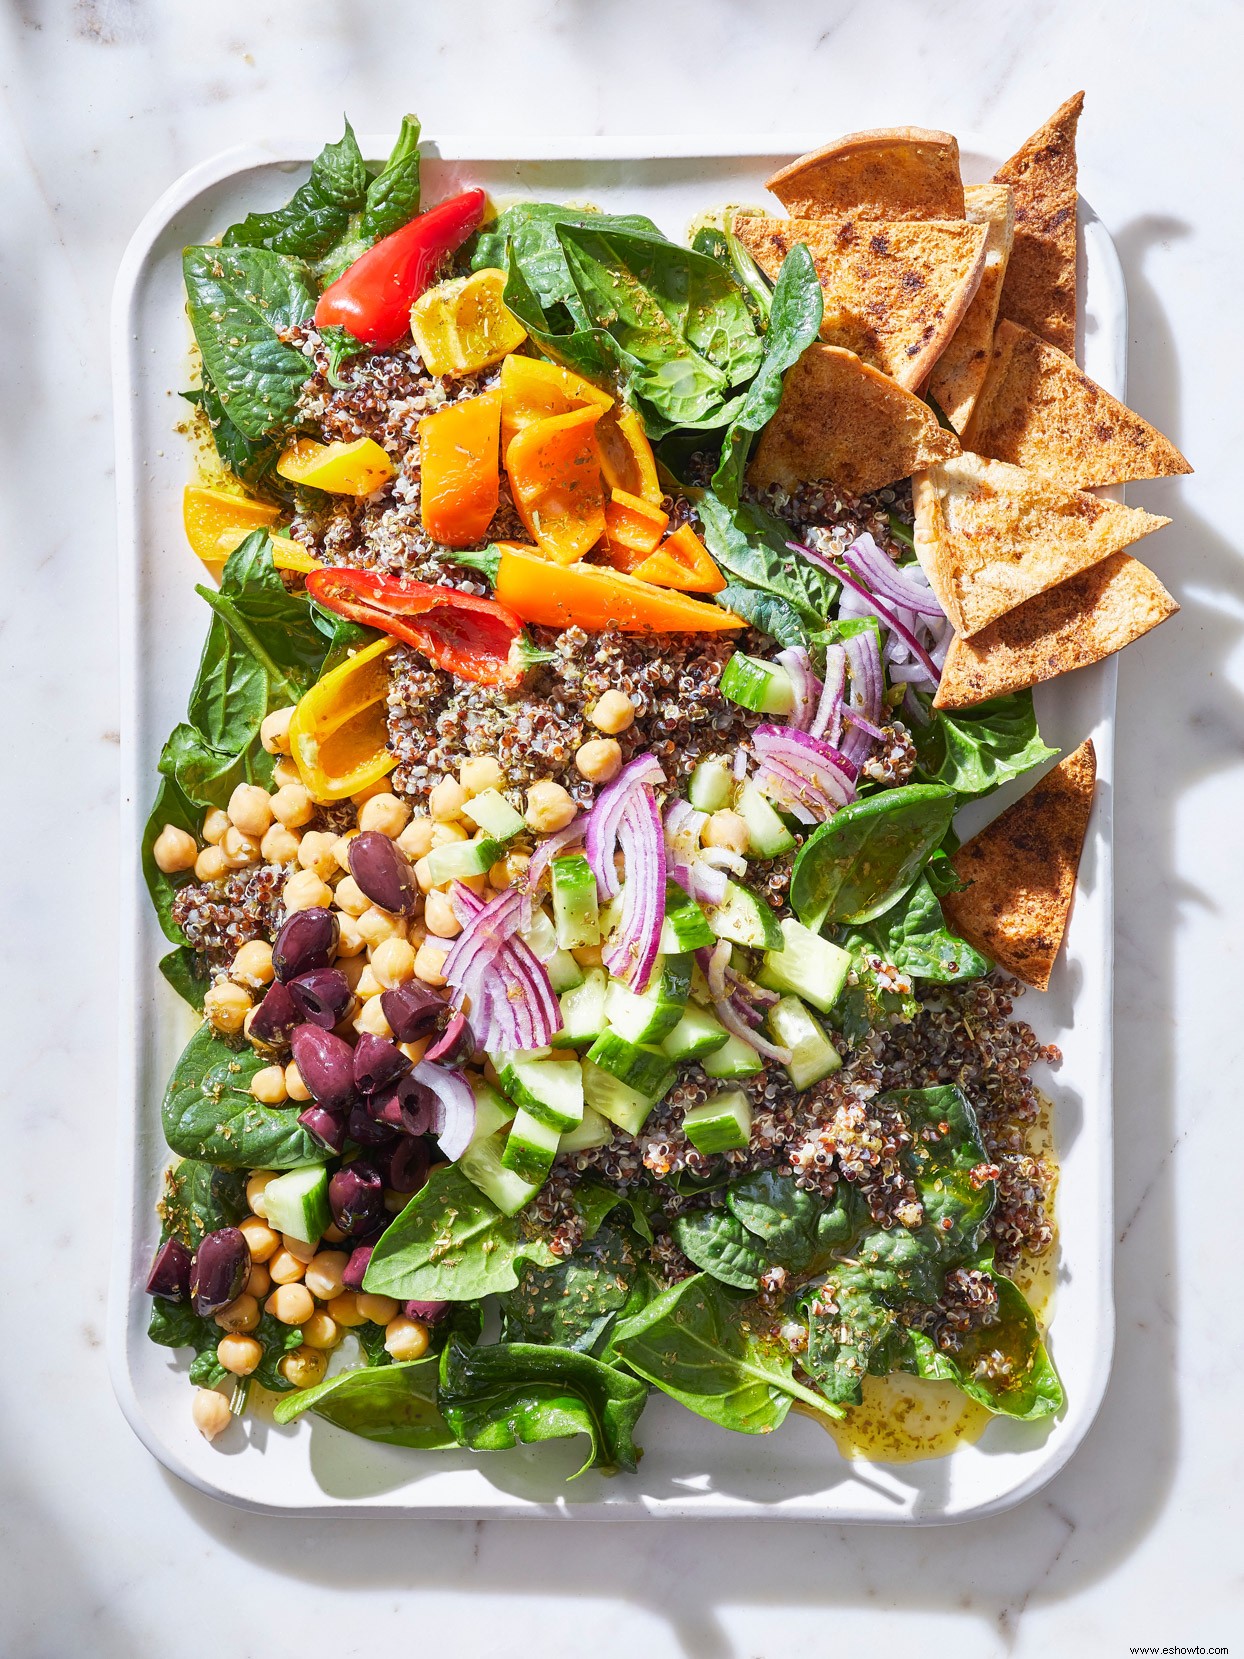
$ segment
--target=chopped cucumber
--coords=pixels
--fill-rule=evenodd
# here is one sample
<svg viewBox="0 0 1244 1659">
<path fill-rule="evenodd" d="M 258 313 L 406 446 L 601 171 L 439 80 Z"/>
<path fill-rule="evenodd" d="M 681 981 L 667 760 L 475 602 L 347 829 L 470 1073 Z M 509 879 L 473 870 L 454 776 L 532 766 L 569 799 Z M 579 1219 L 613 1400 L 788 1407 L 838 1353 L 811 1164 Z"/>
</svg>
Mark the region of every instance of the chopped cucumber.
<svg viewBox="0 0 1244 1659">
<path fill-rule="evenodd" d="M 470 878 L 486 874 L 503 855 L 503 849 L 500 843 L 486 835 L 477 841 L 454 841 L 434 848 L 427 854 L 427 872 L 430 885 L 436 887 L 453 880 Z"/>
<path fill-rule="evenodd" d="M 516 1110 L 514 1103 L 482 1079 L 472 1076 L 470 1080 L 476 1103 L 476 1121 L 471 1144 L 488 1139 L 512 1120 Z"/>
<path fill-rule="evenodd" d="M 705 1074 L 715 1079 L 732 1079 L 753 1075 L 764 1070 L 764 1061 L 754 1048 L 741 1037 L 731 1034 L 726 1042 L 714 1051 L 705 1055 L 701 1063 Z"/>
<path fill-rule="evenodd" d="M 605 1010 L 609 1027 L 634 1044 L 655 1044 L 665 1037 L 677 1024 L 686 1005 L 690 983 L 692 958 L 686 953 L 658 958 L 647 991 L 638 995 L 619 981 L 611 981 L 607 992 Z"/>
<path fill-rule="evenodd" d="M 497 789 L 490 788 L 468 799 L 462 809 L 462 814 L 479 828 L 498 841 L 507 841 L 527 828 L 525 820 Z"/>
<path fill-rule="evenodd" d="M 580 1125 L 562 1137 L 559 1148 L 559 1155 L 585 1151 L 609 1144 L 614 1135 L 614 1125 L 593 1108 L 585 1105 L 583 1119 Z"/>
<path fill-rule="evenodd" d="M 581 1122 L 584 1102 L 581 1066 L 576 1058 L 570 1057 L 534 1057 L 520 1052 L 500 1057 L 497 1069 L 502 1085 L 518 1107 L 537 1121 L 560 1133 L 572 1129 Z"/>
<path fill-rule="evenodd" d="M 667 1056 L 658 1048 L 638 1045 L 608 1029 L 592 1044 L 586 1059 L 618 1079 L 632 1089 L 654 1100 L 666 1091 L 673 1079 L 673 1069 Z"/>
<path fill-rule="evenodd" d="M 710 912 L 708 919 L 717 939 L 725 939 L 750 949 L 778 950 L 782 947 L 783 937 L 776 917 L 769 903 L 738 883 L 732 881 L 727 884 L 726 895 L 722 904 Z"/>
<path fill-rule="evenodd" d="M 552 892 L 557 941 L 560 948 L 569 951 L 577 948 L 600 944 L 600 930 L 596 880 L 586 858 L 580 853 L 555 858 L 552 862 Z"/>
<path fill-rule="evenodd" d="M 690 952 L 713 945 L 715 938 L 702 907 L 675 882 L 668 882 L 666 890 L 666 909 L 660 943 L 661 951 L 667 954 Z"/>
<path fill-rule="evenodd" d="M 560 994 L 582 985 L 584 978 L 584 971 L 569 951 L 558 949 L 544 961 L 544 966 L 554 992 Z"/>
<path fill-rule="evenodd" d="M 768 1023 L 775 1042 L 791 1051 L 792 1057 L 786 1068 L 795 1089 L 804 1090 L 840 1069 L 843 1061 L 819 1023 L 803 1004 L 795 996 L 784 996 L 769 1010 Z"/>
<path fill-rule="evenodd" d="M 747 1148 L 750 1140 L 752 1116 L 751 1102 L 741 1090 L 728 1090 L 685 1112 L 683 1127 L 692 1145 L 703 1155 Z"/>
<path fill-rule="evenodd" d="M 733 795 L 734 779 L 730 761 L 724 757 L 710 757 L 697 763 L 692 773 L 688 791 L 688 797 L 692 806 L 703 813 L 712 813 L 728 806 Z"/>
<path fill-rule="evenodd" d="M 274 1231 L 289 1235 L 305 1244 L 316 1244 L 332 1220 L 328 1199 L 328 1173 L 323 1165 L 308 1165 L 291 1169 L 270 1182 L 265 1190 L 265 1216 Z M 268 1207 L 266 1196 L 269 1189 L 273 1192 L 273 1203 Z"/>
<path fill-rule="evenodd" d="M 773 806 L 754 784 L 748 783 L 740 793 L 735 809 L 747 825 L 749 856 L 761 859 L 770 859 L 791 851 L 796 845 L 794 838 Z"/>
<path fill-rule="evenodd" d="M 558 1151 L 561 1136 L 556 1129 L 536 1119 L 524 1109 L 520 1109 L 512 1122 L 501 1161 L 503 1166 L 517 1175 L 525 1182 L 540 1186 L 547 1177 Z"/>
<path fill-rule="evenodd" d="M 657 1102 L 657 1098 L 631 1088 L 610 1073 L 585 1060 L 583 1070 L 586 1110 L 590 1108 L 632 1136 L 637 1136 Z M 674 1075 L 671 1070 L 670 1082 Z"/>
<path fill-rule="evenodd" d="M 478 1141 L 473 1141 L 458 1161 L 458 1166 L 466 1177 L 507 1216 L 515 1215 L 539 1191 L 543 1178 L 534 1182 L 525 1180 L 502 1162 L 507 1146 L 507 1131 L 503 1128 Z"/>
<path fill-rule="evenodd" d="M 726 665 L 718 685 L 721 695 L 751 711 L 778 716 L 790 715 L 795 705 L 794 684 L 788 671 L 779 664 L 736 652 Z"/>
<path fill-rule="evenodd" d="M 616 896 L 600 907 L 599 918 L 600 934 L 602 941 L 608 938 L 616 929 L 620 922 L 623 908 L 624 894 L 621 890 Z"/>
<path fill-rule="evenodd" d="M 559 948 L 555 926 L 543 907 L 534 907 L 530 925 L 522 931 L 521 936 L 538 959 L 546 964 L 552 958 Z"/>
<path fill-rule="evenodd" d="M 562 1028 L 553 1039 L 554 1047 L 570 1047 L 590 1045 L 606 1029 L 605 1005 L 608 977 L 603 967 L 588 970 L 580 984 L 566 991 L 560 998 Z"/>
<path fill-rule="evenodd" d="M 786 918 L 779 923 L 783 939 L 782 949 L 767 952 L 757 978 L 760 984 L 770 989 L 794 993 L 822 1012 L 829 1012 L 842 993 L 851 965 L 850 954 L 792 918 Z"/>
<path fill-rule="evenodd" d="M 673 1061 L 687 1061 L 713 1054 L 725 1045 L 730 1035 L 710 1011 L 694 1003 L 688 1003 L 679 1022 L 661 1043 L 662 1051 Z"/>
</svg>

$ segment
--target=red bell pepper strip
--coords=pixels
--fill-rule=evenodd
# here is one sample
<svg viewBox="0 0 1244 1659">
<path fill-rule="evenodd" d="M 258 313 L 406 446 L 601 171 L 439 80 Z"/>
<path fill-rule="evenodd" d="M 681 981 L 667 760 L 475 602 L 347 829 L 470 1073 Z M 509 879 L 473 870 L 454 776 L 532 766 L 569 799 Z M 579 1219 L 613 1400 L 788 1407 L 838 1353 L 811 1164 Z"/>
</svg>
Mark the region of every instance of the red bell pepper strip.
<svg viewBox="0 0 1244 1659">
<path fill-rule="evenodd" d="M 479 224 L 485 207 L 485 192 L 475 188 L 445 200 L 366 250 L 320 297 L 315 312 L 316 327 L 341 326 L 357 339 L 379 350 L 393 345 L 410 330 L 410 307 L 431 284 L 444 258 L 458 248 Z"/>
</svg>

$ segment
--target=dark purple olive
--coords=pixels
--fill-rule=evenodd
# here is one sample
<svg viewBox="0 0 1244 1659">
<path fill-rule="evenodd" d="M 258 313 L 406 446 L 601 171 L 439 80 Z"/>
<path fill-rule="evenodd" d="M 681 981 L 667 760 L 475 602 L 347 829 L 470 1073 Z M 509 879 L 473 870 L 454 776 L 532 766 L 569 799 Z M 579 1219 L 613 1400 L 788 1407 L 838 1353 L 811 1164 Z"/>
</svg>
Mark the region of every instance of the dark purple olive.
<svg viewBox="0 0 1244 1659">
<path fill-rule="evenodd" d="M 354 1100 L 353 1051 L 344 1040 L 314 1024 L 307 1023 L 298 1026 L 292 1034 L 291 1043 L 294 1060 L 304 1083 L 317 1103 L 332 1110 L 348 1107 Z"/>
<path fill-rule="evenodd" d="M 339 1109 L 334 1111 L 318 1104 L 311 1104 L 299 1114 L 297 1121 L 319 1145 L 334 1153 L 340 1153 L 344 1147 L 346 1136 L 346 1113 Z"/>
<path fill-rule="evenodd" d="M 353 1051 L 353 1074 L 356 1087 L 365 1094 L 371 1094 L 394 1082 L 410 1069 L 410 1062 L 391 1041 L 370 1033 L 362 1033 Z"/>
<path fill-rule="evenodd" d="M 353 994 L 345 975 L 339 970 L 331 968 L 313 969 L 288 983 L 289 992 L 306 1021 L 330 1031 L 345 1017 L 353 1004 Z"/>
<path fill-rule="evenodd" d="M 169 1238 L 157 1249 L 146 1284 L 147 1294 L 174 1301 L 185 1301 L 189 1294 L 191 1263 L 191 1254 L 177 1238 Z"/>
<path fill-rule="evenodd" d="M 350 873 L 366 897 L 381 908 L 393 914 L 407 916 L 414 913 L 420 892 L 412 864 L 390 838 L 379 832 L 363 831 L 349 840 L 347 850 Z"/>
<path fill-rule="evenodd" d="M 246 1239 L 236 1227 L 226 1227 L 207 1234 L 200 1243 L 191 1263 L 189 1289 L 195 1312 L 202 1316 L 210 1316 L 237 1298 L 244 1287 L 252 1265 Z"/>
<path fill-rule="evenodd" d="M 349 1139 L 361 1146 L 373 1148 L 391 1146 L 397 1133 L 387 1125 L 372 1118 L 365 1103 L 358 1101 L 351 1109 L 347 1118 L 346 1129 Z"/>
<path fill-rule="evenodd" d="M 286 1046 L 295 1027 L 302 1021 L 303 1017 L 287 986 L 277 981 L 269 988 L 250 1020 L 246 1033 L 254 1046 L 274 1051 Z"/>
<path fill-rule="evenodd" d="M 285 982 L 317 969 L 328 968 L 336 956 L 339 937 L 339 925 L 336 915 L 331 910 L 316 907 L 296 912 L 289 916 L 278 932 L 273 947 L 273 964 L 277 979 Z"/>
<path fill-rule="evenodd" d="M 419 1136 L 427 1133 L 432 1126 L 437 1100 L 432 1091 L 408 1074 L 369 1098 L 368 1107 L 373 1119 L 406 1135 Z"/>
<path fill-rule="evenodd" d="M 385 1219 L 383 1181 L 378 1169 L 370 1160 L 359 1158 L 348 1164 L 330 1178 L 328 1193 L 329 1206 L 336 1226 L 347 1236 L 368 1233 Z"/>
<path fill-rule="evenodd" d="M 428 1048 L 424 1056 L 426 1060 L 448 1066 L 456 1066 L 470 1059 L 475 1051 L 475 1040 L 463 1014 L 457 1011 L 452 1017 L 444 1031 L 433 1045 Z"/>
<path fill-rule="evenodd" d="M 380 1165 L 386 1189 L 404 1195 L 419 1191 L 426 1183 L 429 1171 L 430 1157 L 427 1144 L 422 1137 L 403 1136 L 389 1152 L 381 1156 Z"/>
<path fill-rule="evenodd" d="M 450 1304 L 444 1301 L 429 1301 L 409 1300 L 403 1306 L 403 1311 L 406 1317 L 431 1323 L 435 1323 L 444 1316 Z"/>
<path fill-rule="evenodd" d="M 446 1003 L 432 989 L 416 981 L 411 981 L 381 993 L 381 1005 L 386 1020 L 399 1042 L 415 1042 L 437 1030 L 446 1013 Z"/>
<path fill-rule="evenodd" d="M 345 1289 L 357 1292 L 363 1288 L 363 1280 L 373 1252 L 374 1245 L 369 1244 L 354 1249 L 342 1274 L 342 1284 Z"/>
</svg>

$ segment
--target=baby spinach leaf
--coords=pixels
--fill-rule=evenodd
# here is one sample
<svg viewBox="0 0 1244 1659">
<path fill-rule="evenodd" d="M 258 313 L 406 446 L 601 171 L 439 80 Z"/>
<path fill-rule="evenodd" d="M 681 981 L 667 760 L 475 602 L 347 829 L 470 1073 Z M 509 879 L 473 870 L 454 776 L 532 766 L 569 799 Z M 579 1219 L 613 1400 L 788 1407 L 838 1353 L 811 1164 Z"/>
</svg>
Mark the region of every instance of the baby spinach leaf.
<svg viewBox="0 0 1244 1659">
<path fill-rule="evenodd" d="M 223 1333 L 214 1320 L 197 1315 L 190 1304 L 185 1302 L 176 1303 L 159 1297 L 153 1298 L 147 1333 L 149 1340 L 159 1345 L 174 1348 L 193 1348 L 196 1354 L 190 1368 L 190 1379 L 197 1387 L 214 1387 L 228 1375 L 216 1356 L 216 1349 Z"/>
<path fill-rule="evenodd" d="M 248 440 L 258 440 L 290 423 L 302 387 L 309 375 L 309 362 L 299 350 L 280 341 L 277 331 L 311 319 L 316 302 L 299 263 L 267 248 L 199 246 L 184 250 L 183 267 L 190 320 L 207 372 L 233 424 Z"/>
<path fill-rule="evenodd" d="M 930 782 L 947 785 L 964 797 L 984 795 L 1057 754 L 1042 741 L 1037 726 L 1031 689 L 987 701 L 967 710 L 933 710 L 931 722 L 917 733 L 917 774 Z"/>
<path fill-rule="evenodd" d="M 173 780 L 189 800 L 199 807 L 217 806 L 224 807 L 238 783 L 250 781 L 246 752 L 234 753 L 213 749 L 194 726 L 183 722 L 173 729 L 158 760 L 158 771 Z M 266 779 L 260 774 L 255 781 L 271 781 L 271 764 L 269 760 Z"/>
<path fill-rule="evenodd" d="M 397 140 L 383 169 L 368 185 L 359 232 L 369 246 L 400 228 L 418 213 L 420 205 L 420 123 L 417 117 L 408 114 L 403 117 Z"/>
<path fill-rule="evenodd" d="M 790 1354 L 761 1343 L 745 1322 L 740 1304 L 703 1272 L 671 1287 L 616 1330 L 611 1346 L 627 1366 L 692 1411 L 734 1431 L 753 1434 L 770 1432 L 782 1423 L 794 1398 L 827 1415 L 840 1416 L 841 1412 L 794 1379 Z"/>
<path fill-rule="evenodd" d="M 762 330 L 766 328 L 772 303 L 772 291 L 767 279 L 756 264 L 750 253 L 732 232 L 733 213 L 728 210 L 711 222 L 702 224 L 690 242 L 693 249 L 712 258 L 726 269 L 740 288 L 754 323 Z"/>
<path fill-rule="evenodd" d="M 525 1259 L 547 1268 L 559 1260 L 542 1239 L 525 1237 L 519 1219 L 505 1216 L 453 1165 L 444 1165 L 433 1172 L 429 1180 L 390 1225 L 374 1249 L 365 1278 L 365 1290 L 406 1299 L 464 1301 L 516 1288 L 520 1263 Z"/>
<path fill-rule="evenodd" d="M 352 129 L 347 119 L 343 139 L 324 148 L 312 164 L 310 176 L 284 207 L 270 212 L 249 214 L 245 220 L 230 227 L 221 238 L 224 246 L 262 247 L 312 261 L 326 253 L 346 231 L 351 213 L 362 208 L 370 179 Z"/>
<path fill-rule="evenodd" d="M 545 316 L 543 325 L 559 333 L 591 329 L 591 320 L 579 297 L 558 233 L 560 228 L 590 226 L 604 232 L 634 233 L 660 239 L 661 233 L 651 220 L 641 215 L 602 215 L 553 203 L 523 202 L 511 206 L 476 236 L 471 257 L 472 269 L 497 268 L 510 272 L 517 266 L 530 293 Z"/>
<path fill-rule="evenodd" d="M 979 977 L 989 972 L 992 964 L 979 951 L 946 928 L 940 903 L 926 872 L 901 900 L 865 925 L 847 935 L 841 942 L 852 951 L 871 950 L 908 976 L 940 983 L 952 983 Z"/>
<path fill-rule="evenodd" d="M 721 1207 L 682 1213 L 673 1221 L 671 1229 L 675 1242 L 690 1261 L 717 1280 L 736 1289 L 754 1292 L 758 1290 L 760 1277 L 771 1263 L 755 1238 L 733 1214 Z"/>
<path fill-rule="evenodd" d="M 859 924 L 871 920 L 894 905 L 915 882 L 923 867 L 948 830 L 957 804 L 954 791 L 942 785 L 907 785 L 852 802 L 814 832 L 801 848 L 793 868 L 789 900 L 801 922 L 817 931 L 827 922 Z"/>
<path fill-rule="evenodd" d="M 797 1187 L 794 1177 L 773 1169 L 755 1170 L 732 1184 L 726 1191 L 726 1206 L 745 1228 L 762 1242 L 769 1259 L 802 1272 L 852 1234 L 852 1190 L 841 1183 L 831 1204 L 818 1194 Z"/>
<path fill-rule="evenodd" d="M 752 626 L 767 634 L 784 648 L 808 645 L 809 631 L 799 612 L 787 601 L 772 593 L 730 582 L 726 587 L 714 596 L 717 603 L 741 617 Z"/>
<path fill-rule="evenodd" d="M 190 946 L 184 945 L 164 956 L 158 964 L 161 973 L 170 986 L 193 1008 L 202 1015 L 207 982 L 198 972 L 200 957 Z"/>
<path fill-rule="evenodd" d="M 785 602 L 799 617 L 807 632 L 801 643 L 808 643 L 814 633 L 823 630 L 839 585 L 821 569 L 791 553 L 786 545 L 791 531 L 777 518 L 756 505 L 742 502 L 732 508 L 707 489 L 697 505 L 707 547 L 718 565 L 738 584 L 765 593 Z"/>
<path fill-rule="evenodd" d="M 646 1401 L 648 1389 L 638 1379 L 576 1351 L 533 1343 L 503 1343 L 470 1348 L 456 1339 L 447 1345 L 441 1357 L 439 1402 L 442 1415 L 463 1445 L 475 1450 L 503 1449 L 583 1434 L 589 1438 L 590 1452 L 577 1474 L 591 1467 L 635 1471 L 638 1455 L 632 1433 Z"/>
<path fill-rule="evenodd" d="M 882 1301 L 867 1271 L 845 1265 L 828 1276 L 823 1288 L 805 1294 L 798 1303 L 808 1322 L 808 1346 L 800 1361 L 804 1371 L 818 1383 L 826 1398 L 841 1405 L 858 1404 L 862 1398 L 862 1382 L 895 1324 L 896 1314 Z"/>
<path fill-rule="evenodd" d="M 162 1223 L 162 1238 L 176 1237 L 192 1252 L 205 1235 L 223 1227 L 236 1225 L 250 1211 L 245 1196 L 245 1172 L 222 1168 L 202 1160 L 184 1158 L 165 1174 L 163 1195 L 158 1207 Z"/>
<path fill-rule="evenodd" d="M 173 919 L 172 908 L 177 889 L 195 880 L 192 870 L 170 874 L 161 870 L 155 860 L 153 848 L 156 840 L 166 825 L 182 829 L 197 838 L 202 814 L 174 780 L 166 776 L 161 779 L 144 831 L 141 846 L 141 861 L 145 882 L 163 932 L 168 939 L 180 945 L 187 944 L 185 936 Z"/>
<path fill-rule="evenodd" d="M 418 1360 L 341 1372 L 308 1389 L 293 1391 L 275 1405 L 273 1414 L 277 1422 L 285 1425 L 309 1410 L 338 1427 L 375 1442 L 423 1450 L 447 1449 L 459 1444 L 436 1406 L 439 1359 L 434 1356 Z"/>
<path fill-rule="evenodd" d="M 628 1302 L 637 1269 L 637 1255 L 629 1236 L 606 1226 L 566 1259 L 547 1269 L 525 1261 L 521 1267 L 516 1288 L 501 1295 L 503 1341 L 537 1343 L 594 1354 Z"/>
<path fill-rule="evenodd" d="M 1060 1411 L 1064 1403 L 1064 1393 L 1056 1371 L 1043 1344 L 1034 1314 L 1019 1288 L 1008 1278 L 993 1274 L 999 1297 L 999 1321 L 967 1333 L 953 1353 L 943 1353 L 925 1332 L 909 1331 L 903 1367 L 926 1379 L 950 1381 L 991 1412 L 1021 1421 L 1039 1420 Z"/>
<path fill-rule="evenodd" d="M 168 1085 L 162 1107 L 163 1128 L 169 1149 L 183 1157 L 201 1159 L 228 1168 L 259 1168 L 282 1169 L 327 1162 L 331 1155 L 298 1124 L 297 1106 L 273 1107 L 262 1105 L 249 1092 L 250 1081 L 268 1062 L 252 1049 L 235 1050 L 206 1023 L 194 1034 L 179 1060 Z"/>
<path fill-rule="evenodd" d="M 283 446 L 270 439 L 251 441 L 230 419 L 210 376 L 203 374 L 201 387 L 180 394 L 189 402 L 202 410 L 220 461 L 255 494 L 287 505 L 293 498 L 293 486 L 274 470 Z"/>
<path fill-rule="evenodd" d="M 252 1375 L 257 1383 L 271 1392 L 282 1393 L 290 1391 L 293 1387 L 279 1371 L 279 1365 L 282 1358 L 302 1345 L 302 1334 L 300 1328 L 282 1323 L 265 1311 L 252 1335 L 261 1344 L 263 1354 Z"/>
</svg>

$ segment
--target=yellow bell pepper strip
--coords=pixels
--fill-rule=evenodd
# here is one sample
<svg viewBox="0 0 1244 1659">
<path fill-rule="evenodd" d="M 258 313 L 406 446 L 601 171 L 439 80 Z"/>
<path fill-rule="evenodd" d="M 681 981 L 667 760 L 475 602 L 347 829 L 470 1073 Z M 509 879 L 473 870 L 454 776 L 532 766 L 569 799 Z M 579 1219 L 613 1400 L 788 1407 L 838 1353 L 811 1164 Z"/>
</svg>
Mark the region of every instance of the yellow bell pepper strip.
<svg viewBox="0 0 1244 1659">
<path fill-rule="evenodd" d="M 392 479 L 398 471 L 382 447 L 370 438 L 325 445 L 308 438 L 298 438 L 288 446 L 277 462 L 277 472 L 291 482 L 333 493 L 361 496 L 369 495 Z"/>
<path fill-rule="evenodd" d="M 668 525 L 668 515 L 659 507 L 624 490 L 614 489 L 605 510 L 605 534 L 604 551 L 607 562 L 615 569 L 631 572 L 655 551 Z"/>
<path fill-rule="evenodd" d="M 526 330 L 503 302 L 506 272 L 486 267 L 470 276 L 439 283 L 421 296 L 411 309 L 410 322 L 413 339 L 428 371 L 436 375 L 459 375 L 476 372 L 501 361 L 527 338 Z"/>
<path fill-rule="evenodd" d="M 504 455 L 515 509 L 547 558 L 564 565 L 574 563 L 599 541 L 605 530 L 604 496 L 599 457 L 593 430 L 603 411 L 594 405 L 532 422 L 512 439 Z"/>
<path fill-rule="evenodd" d="M 275 569 L 302 574 L 323 568 L 323 562 L 304 548 L 301 544 L 291 537 L 274 535 L 269 539 Z"/>
<path fill-rule="evenodd" d="M 455 548 L 475 546 L 483 539 L 499 505 L 499 457 L 501 394 L 496 389 L 442 408 L 419 421 L 422 523 L 429 536 L 442 545 Z"/>
<path fill-rule="evenodd" d="M 319 680 L 297 703 L 289 727 L 291 754 L 303 783 L 314 800 L 323 803 L 342 800 L 382 780 L 398 762 L 387 746 L 387 701 L 389 674 L 386 658 L 395 643 L 390 637 L 371 643 Z"/>
<path fill-rule="evenodd" d="M 351 620 L 378 629 L 415 647 L 436 666 L 472 682 L 514 688 L 520 683 L 532 659 L 532 647 L 517 615 L 500 603 L 443 586 L 408 582 L 372 571 L 333 567 L 310 573 L 306 583 L 307 593 L 324 607 Z M 542 560 L 547 577 L 552 568 Z M 465 555 L 467 562 L 483 555 Z"/>
<path fill-rule="evenodd" d="M 517 433 L 534 422 L 587 407 L 594 407 L 603 412 L 611 408 L 614 400 L 609 394 L 573 372 L 553 363 L 530 357 L 510 355 L 503 361 L 500 379 L 502 399 L 502 445 L 506 452 Z"/>
<path fill-rule="evenodd" d="M 638 414 L 633 410 L 622 408 L 607 414 L 596 431 L 605 481 L 611 490 L 621 490 L 659 506 L 663 497 L 654 455 Z"/>
<path fill-rule="evenodd" d="M 455 560 L 486 575 L 493 583 L 496 599 L 512 614 L 530 623 L 559 628 L 578 626 L 591 633 L 614 628 L 624 632 L 718 632 L 743 628 L 746 622 L 723 607 L 641 581 L 626 573 L 585 561 L 557 570 L 535 548 L 504 541 L 482 551 L 468 553 Z M 319 578 L 312 576 L 308 583 L 309 590 Z"/>
<path fill-rule="evenodd" d="M 273 525 L 280 516 L 280 508 L 237 494 L 208 487 L 188 486 L 183 494 L 183 523 L 191 548 L 213 574 L 218 574 L 232 552 L 257 528 Z"/>
<path fill-rule="evenodd" d="M 727 586 L 726 580 L 703 544 L 688 524 L 684 524 L 672 534 L 646 559 L 633 572 L 638 579 L 687 592 L 719 593 Z"/>
</svg>

